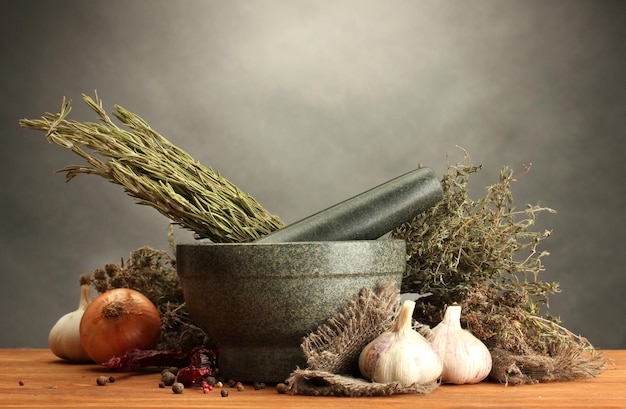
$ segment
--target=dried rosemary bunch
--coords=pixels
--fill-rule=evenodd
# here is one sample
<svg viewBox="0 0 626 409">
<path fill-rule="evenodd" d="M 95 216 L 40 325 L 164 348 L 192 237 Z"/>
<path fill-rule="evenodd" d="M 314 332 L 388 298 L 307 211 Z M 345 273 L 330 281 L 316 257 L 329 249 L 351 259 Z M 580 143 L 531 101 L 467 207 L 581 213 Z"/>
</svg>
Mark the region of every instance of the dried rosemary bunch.
<svg viewBox="0 0 626 409">
<path fill-rule="evenodd" d="M 589 351 L 595 357 L 595 348 L 585 339 L 574 335 L 559 324 L 559 318 L 542 315 L 549 303 L 549 296 L 560 291 L 558 283 L 542 281 L 539 274 L 544 270 L 542 259 L 548 252 L 538 250 L 539 245 L 550 236 L 550 231 L 531 231 L 539 213 L 555 213 L 548 207 L 527 205 L 522 211 L 515 208 L 511 188 L 515 178 L 511 169 L 502 168 L 498 182 L 486 188 L 486 196 L 474 201 L 468 195 L 469 176 L 481 170 L 482 166 L 473 165 L 465 151 L 465 163 L 448 166 L 448 171 L 442 180 L 444 198 L 437 206 L 395 229 L 390 236 L 406 240 L 409 254 L 406 273 L 402 285 L 402 292 L 426 295 L 417 299 L 414 318 L 431 327 L 440 321 L 447 305 L 460 304 L 463 308 L 463 324 L 493 351 L 506 351 L 508 357 L 527 356 L 557 357 L 564 354 L 572 355 L 572 349 L 580 356 Z M 594 358 L 580 360 L 578 367 L 570 367 L 558 374 L 540 375 L 541 370 L 523 378 L 525 383 L 552 380 L 567 380 L 579 374 L 597 374 L 603 364 Z M 499 381 L 509 382 L 509 374 L 505 374 Z"/>
<path fill-rule="evenodd" d="M 151 206 L 174 222 L 194 232 L 198 238 L 208 238 L 215 242 L 248 242 L 263 236 L 283 226 L 283 222 L 266 210 L 253 198 L 211 169 L 203 166 L 182 150 L 171 143 L 150 127 L 142 118 L 117 105 L 113 114 L 128 130 L 118 127 L 106 113 L 96 92 L 95 99 L 83 94 L 83 100 L 99 117 L 100 123 L 82 122 L 66 119 L 71 110 L 71 102 L 64 98 L 58 114 L 47 113 L 40 119 L 22 119 L 19 124 L 23 127 L 46 132 L 46 138 L 60 146 L 71 150 L 87 161 L 87 165 L 68 166 L 58 171 L 65 172 L 67 181 L 80 174 L 96 174 L 122 186 L 138 203 Z M 109 159 L 104 162 L 87 151 Z"/>
</svg>

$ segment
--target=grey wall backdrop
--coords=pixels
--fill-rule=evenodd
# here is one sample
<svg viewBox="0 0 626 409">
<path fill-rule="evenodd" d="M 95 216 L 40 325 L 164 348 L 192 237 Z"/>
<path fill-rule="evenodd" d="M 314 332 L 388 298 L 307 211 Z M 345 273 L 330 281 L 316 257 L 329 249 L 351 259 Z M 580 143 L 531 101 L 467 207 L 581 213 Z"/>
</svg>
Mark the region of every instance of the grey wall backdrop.
<svg viewBox="0 0 626 409">
<path fill-rule="evenodd" d="M 81 93 L 98 92 L 109 112 L 116 103 L 136 112 L 170 140 L 221 173 L 290 223 L 410 170 L 422 163 L 444 174 L 447 154 L 453 163 L 464 160 L 456 144 L 468 149 L 474 163 L 482 163 L 485 169 L 473 178 L 476 195 L 497 179 L 501 166 L 510 166 L 521 174 L 524 164 L 533 163 L 531 172 L 519 178 L 514 191 L 517 205 L 541 202 L 559 212 L 541 217 L 537 228 L 554 230 L 542 249 L 550 251 L 543 279 L 560 281 L 563 292 L 552 298 L 551 313 L 562 317 L 565 326 L 603 348 L 626 348 L 623 245 L 625 226 L 624 147 L 626 116 L 626 1 L 507 1 L 503 0 L 453 1 L 106 1 L 3 1 L 0 17 L 0 106 L 2 198 L 0 317 L 0 347 L 46 347 L 48 330 L 60 315 L 76 308 L 78 300 L 77 276 L 125 256 L 144 244 L 167 250 L 167 220 L 150 208 L 136 205 L 120 188 L 94 176 L 79 177 L 68 184 L 55 170 L 81 161 L 76 156 L 46 142 L 42 133 L 20 129 L 17 120 L 58 111 L 63 95 L 74 100 L 73 119 L 95 120 L 81 100 Z M 179 240 L 188 240 L 187 233 L 179 231 Z"/>
</svg>

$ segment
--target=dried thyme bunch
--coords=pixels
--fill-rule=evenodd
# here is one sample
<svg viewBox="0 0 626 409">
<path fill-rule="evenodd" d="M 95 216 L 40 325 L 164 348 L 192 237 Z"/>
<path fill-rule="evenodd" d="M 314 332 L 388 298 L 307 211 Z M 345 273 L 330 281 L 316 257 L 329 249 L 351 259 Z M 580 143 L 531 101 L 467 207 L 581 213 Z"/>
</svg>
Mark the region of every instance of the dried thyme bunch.
<svg viewBox="0 0 626 409">
<path fill-rule="evenodd" d="M 111 120 L 102 107 L 102 102 L 96 94 L 94 99 L 83 94 L 85 103 L 98 114 L 100 123 L 82 122 L 66 119 L 71 110 L 70 103 L 64 97 L 59 114 L 46 113 L 41 119 L 19 121 L 22 127 L 44 131 L 48 140 L 73 151 L 87 161 L 87 165 L 67 166 L 59 171 L 65 173 L 68 181 L 79 174 L 97 174 L 121 186 L 140 204 L 149 205 L 176 223 L 193 231 L 200 238 L 208 238 L 216 242 L 248 242 L 263 236 L 283 226 L 283 222 L 263 208 L 255 199 L 239 190 L 236 186 L 209 168 L 204 167 L 185 152 L 172 144 L 149 126 L 142 118 L 117 105 L 113 114 L 128 130 L 120 128 Z M 109 160 L 104 161 L 88 153 L 87 149 Z"/>
<path fill-rule="evenodd" d="M 534 232 L 529 230 L 539 212 L 553 210 L 545 207 L 529 206 L 524 211 L 515 211 L 509 184 L 514 180 L 512 172 L 505 167 L 501 170 L 499 183 L 489 186 L 485 197 L 475 201 L 469 198 L 468 189 L 469 175 L 480 170 L 481 166 L 472 165 L 468 163 L 449 166 L 447 175 L 442 180 L 444 199 L 429 211 L 395 229 L 391 236 L 407 240 L 410 256 L 402 287 L 403 292 L 431 294 L 418 300 L 419 307 L 417 314 L 421 321 L 429 325 L 439 323 L 446 305 L 465 302 L 469 294 L 490 280 L 492 286 L 503 297 L 518 297 L 526 303 L 539 296 L 538 302 L 545 302 L 549 294 L 559 292 L 556 283 L 543 283 L 538 280 L 538 275 L 543 269 L 541 258 L 549 253 L 537 251 L 537 246 L 550 235 L 550 231 Z M 532 280 L 532 286 L 527 279 L 528 275 Z M 518 255 L 528 253 L 520 259 Z M 538 306 L 534 306 L 533 312 L 537 311 Z"/>
<path fill-rule="evenodd" d="M 469 176 L 483 168 L 472 164 L 465 151 L 465 163 L 448 166 L 448 172 L 443 178 L 444 199 L 435 207 L 392 231 L 392 238 L 406 239 L 409 255 L 406 274 L 402 284 L 402 291 L 407 293 L 430 294 L 416 301 L 415 318 L 422 323 L 432 326 L 440 322 L 446 306 L 457 303 L 463 306 L 463 324 L 492 350 L 506 351 L 510 357 L 519 355 L 556 357 L 567 352 L 570 356 L 572 348 L 582 354 L 588 352 L 595 356 L 594 347 L 584 338 L 575 336 L 560 325 L 558 319 L 550 316 L 541 317 L 540 313 L 548 306 L 549 296 L 560 291 L 557 283 L 542 281 L 539 276 L 544 269 L 541 259 L 549 253 L 537 248 L 550 235 L 550 231 L 531 231 L 538 214 L 543 212 L 554 213 L 549 207 L 528 205 L 524 210 L 515 210 L 510 184 L 515 181 L 512 170 L 503 167 L 498 182 L 486 188 L 486 196 L 474 201 L 468 195 Z M 529 375 L 526 382 L 565 379 L 575 373 L 597 373 L 603 365 L 594 358 L 579 360 L 585 368 L 570 368 L 569 375 L 550 375 L 539 379 Z"/>
<path fill-rule="evenodd" d="M 116 288 L 129 288 L 137 290 L 146 296 L 157 307 L 161 320 L 161 335 L 157 349 L 189 350 L 200 345 L 209 347 L 213 346 L 211 341 L 203 331 L 193 323 L 185 304 L 182 288 L 175 267 L 175 259 L 169 256 L 165 251 L 157 250 L 147 247 L 141 247 L 131 252 L 129 259 L 125 263 L 123 259 L 120 264 L 108 264 L 103 268 L 96 269 L 92 274 L 91 284 L 100 293 Z"/>
</svg>

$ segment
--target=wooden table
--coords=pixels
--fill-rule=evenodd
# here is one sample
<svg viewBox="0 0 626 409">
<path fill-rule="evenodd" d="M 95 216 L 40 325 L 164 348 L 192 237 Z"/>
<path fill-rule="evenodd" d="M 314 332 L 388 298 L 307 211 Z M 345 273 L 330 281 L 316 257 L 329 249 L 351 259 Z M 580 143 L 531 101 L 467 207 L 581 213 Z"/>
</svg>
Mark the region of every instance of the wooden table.
<svg viewBox="0 0 626 409">
<path fill-rule="evenodd" d="M 174 394 L 170 388 L 158 388 L 160 377 L 159 372 L 129 373 L 106 372 L 94 364 L 68 364 L 56 358 L 48 349 L 6 349 L 0 351 L 0 408 L 14 407 L 37 408 L 81 407 L 88 408 L 118 407 L 123 408 L 205 408 L 209 407 L 232 408 L 387 408 L 492 408 L 579 408 L 583 407 L 608 408 L 626 408 L 626 350 L 611 350 L 603 351 L 606 357 L 614 360 L 615 366 L 603 372 L 596 378 L 570 382 L 517 386 L 508 386 L 485 382 L 474 385 L 442 385 L 429 395 L 400 395 L 385 397 L 352 398 L 340 397 L 312 397 L 278 394 L 273 386 L 257 391 L 249 385 L 241 392 L 231 389 L 228 397 L 221 397 L 218 389 L 204 395 L 200 387 L 188 388 L 181 394 Z M 115 382 L 102 386 L 95 385 L 98 375 L 115 376 Z"/>
</svg>

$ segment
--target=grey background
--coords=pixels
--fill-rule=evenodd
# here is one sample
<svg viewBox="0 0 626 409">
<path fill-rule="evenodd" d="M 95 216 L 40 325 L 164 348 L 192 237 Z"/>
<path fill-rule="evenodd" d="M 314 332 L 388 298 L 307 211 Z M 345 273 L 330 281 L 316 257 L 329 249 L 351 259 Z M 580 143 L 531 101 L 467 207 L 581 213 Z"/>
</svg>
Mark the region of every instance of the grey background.
<svg viewBox="0 0 626 409">
<path fill-rule="evenodd" d="M 486 185 L 496 182 L 501 166 L 510 166 L 521 174 L 524 164 L 533 163 L 531 172 L 520 177 L 513 190 L 519 207 L 540 202 L 557 210 L 559 214 L 542 216 L 536 228 L 554 230 L 542 249 L 553 253 L 545 259 L 544 279 L 561 282 L 563 293 L 552 298 L 551 313 L 562 317 L 565 326 L 603 348 L 626 348 L 624 281 L 624 141 L 626 110 L 626 2 L 614 1 L 297 1 L 105 1 L 3 1 L 0 19 L 0 103 L 2 199 L 0 318 L 0 347 L 46 347 L 48 330 L 60 315 L 76 308 L 78 301 L 77 276 L 129 255 L 130 251 L 144 244 L 167 250 L 167 220 L 148 207 L 138 206 L 118 187 L 94 176 L 82 176 L 67 184 L 56 169 L 81 162 L 77 156 L 45 141 L 43 133 L 19 129 L 18 119 L 58 111 L 63 95 L 74 100 L 73 119 L 95 120 L 79 96 L 98 90 L 108 112 L 117 103 L 139 114 L 167 138 L 217 170 L 289 223 L 424 164 L 443 174 L 447 155 L 452 163 L 464 160 L 457 144 L 468 150 L 473 162 L 485 165 L 471 186 L 477 196 Z M 177 231 L 178 240 L 189 240 L 187 232 Z"/>
</svg>

